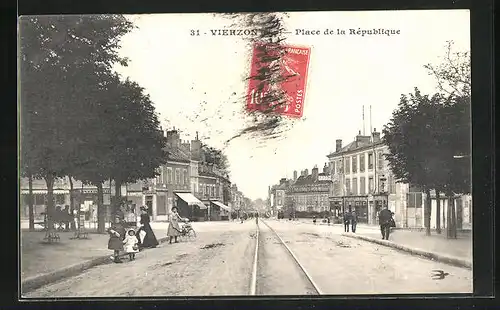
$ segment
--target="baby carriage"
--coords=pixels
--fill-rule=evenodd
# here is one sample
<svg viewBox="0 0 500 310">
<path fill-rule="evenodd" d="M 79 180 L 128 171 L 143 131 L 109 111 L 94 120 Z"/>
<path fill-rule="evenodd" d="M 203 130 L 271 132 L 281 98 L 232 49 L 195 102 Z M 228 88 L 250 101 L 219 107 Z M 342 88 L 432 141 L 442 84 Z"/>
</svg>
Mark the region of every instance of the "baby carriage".
<svg viewBox="0 0 500 310">
<path fill-rule="evenodd" d="M 188 219 L 186 219 L 180 228 L 180 237 L 185 239 L 189 239 L 192 238 L 192 239 L 196 238 L 196 233 Z"/>
</svg>

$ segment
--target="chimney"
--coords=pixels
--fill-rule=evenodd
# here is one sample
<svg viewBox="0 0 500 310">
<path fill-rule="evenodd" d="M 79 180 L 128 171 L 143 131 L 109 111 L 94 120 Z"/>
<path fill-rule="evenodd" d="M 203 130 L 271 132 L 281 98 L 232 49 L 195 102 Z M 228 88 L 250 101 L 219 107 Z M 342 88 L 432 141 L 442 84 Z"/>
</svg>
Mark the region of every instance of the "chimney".
<svg viewBox="0 0 500 310">
<path fill-rule="evenodd" d="M 293 181 L 295 182 L 297 179 L 297 173 L 296 169 L 293 173 Z"/>
<path fill-rule="evenodd" d="M 336 142 L 336 152 L 339 152 L 342 148 L 342 141 L 341 139 L 337 139 Z"/>
<path fill-rule="evenodd" d="M 179 147 L 180 145 L 180 141 L 179 134 L 177 130 L 173 129 L 174 130 L 167 131 L 167 144 L 171 146 L 172 147 Z"/>
<path fill-rule="evenodd" d="M 201 141 L 197 139 L 195 140 L 191 140 L 190 151 L 191 149 L 191 157 L 193 160 L 200 161 L 202 160 L 201 155 Z"/>
<path fill-rule="evenodd" d="M 312 174 L 313 180 L 316 180 L 314 181 L 318 180 L 318 167 L 315 166 L 312 170 Z"/>
<path fill-rule="evenodd" d="M 326 162 L 323 168 L 323 173 L 325 174 L 329 174 L 327 163 Z"/>
<path fill-rule="evenodd" d="M 310 174 L 309 173 L 308 169 L 305 169 L 304 172 L 305 177 L 306 177 Z"/>
<path fill-rule="evenodd" d="M 377 132 L 376 129 L 375 127 L 372 133 L 372 139 L 373 143 L 377 143 L 380 142 L 381 138 L 380 140 L 380 132 Z"/>
</svg>

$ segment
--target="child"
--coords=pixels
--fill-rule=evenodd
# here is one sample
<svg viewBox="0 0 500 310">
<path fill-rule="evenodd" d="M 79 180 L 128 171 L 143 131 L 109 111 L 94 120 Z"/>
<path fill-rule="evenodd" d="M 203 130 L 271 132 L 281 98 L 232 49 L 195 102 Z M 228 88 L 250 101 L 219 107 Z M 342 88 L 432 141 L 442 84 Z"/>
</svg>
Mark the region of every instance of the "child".
<svg viewBox="0 0 500 310">
<path fill-rule="evenodd" d="M 127 233 L 127 234 L 123 242 L 124 244 L 125 252 L 130 255 L 129 256 L 130 261 L 135 260 L 135 253 L 139 252 L 138 244 L 138 240 L 135 233 L 134 229 L 130 229 Z"/>
</svg>

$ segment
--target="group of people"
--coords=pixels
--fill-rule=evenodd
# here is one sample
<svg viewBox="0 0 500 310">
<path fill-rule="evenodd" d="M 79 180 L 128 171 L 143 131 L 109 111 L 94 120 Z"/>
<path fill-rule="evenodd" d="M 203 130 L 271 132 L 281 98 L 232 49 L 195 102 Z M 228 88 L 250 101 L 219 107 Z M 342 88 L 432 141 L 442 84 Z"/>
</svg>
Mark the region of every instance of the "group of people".
<svg viewBox="0 0 500 310">
<path fill-rule="evenodd" d="M 112 258 L 115 263 L 122 263 L 120 256 L 120 252 L 124 251 L 129 257 L 130 261 L 135 260 L 135 254 L 147 248 L 156 248 L 159 244 L 157 239 L 150 224 L 151 219 L 148 213 L 148 208 L 144 206 L 140 208 L 141 212 L 140 221 L 140 227 L 136 228 L 132 227 L 127 227 L 123 217 L 118 214 L 114 217 L 114 223 L 108 230 L 109 237 L 108 244 L 108 249 L 114 251 Z M 179 225 L 179 221 L 185 221 L 178 213 L 178 207 L 173 207 L 169 220 L 169 224 L 167 232 L 171 244 L 173 242 L 178 243 L 178 237 L 181 233 L 181 229 Z"/>
<path fill-rule="evenodd" d="M 358 218 L 358 216 L 355 210 L 356 209 L 353 209 L 349 208 L 348 212 L 345 212 L 343 218 L 344 226 L 344 230 L 345 232 L 349 232 L 349 228 L 351 225 L 351 230 L 354 234 L 356 231 L 357 224 Z"/>
</svg>

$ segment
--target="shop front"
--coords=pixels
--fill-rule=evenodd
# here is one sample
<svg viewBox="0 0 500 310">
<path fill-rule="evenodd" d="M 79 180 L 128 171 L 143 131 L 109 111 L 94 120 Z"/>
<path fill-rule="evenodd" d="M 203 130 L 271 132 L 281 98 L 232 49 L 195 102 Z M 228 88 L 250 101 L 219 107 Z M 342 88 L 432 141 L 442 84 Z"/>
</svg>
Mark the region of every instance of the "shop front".
<svg viewBox="0 0 500 310">
<path fill-rule="evenodd" d="M 351 211 L 355 211 L 357 215 L 359 224 L 360 223 L 364 223 L 368 224 L 368 200 L 367 196 L 344 196 L 344 208 L 345 212 Z"/>
<path fill-rule="evenodd" d="M 210 217 L 209 215 L 210 220 L 218 221 L 219 220 L 229 220 L 229 217 L 231 213 L 231 208 L 225 205 L 222 202 L 214 200 L 213 201 L 209 201 L 211 202 L 210 209 Z"/>
<path fill-rule="evenodd" d="M 184 193 L 176 192 L 174 196 L 174 204 L 178 209 L 179 215 L 184 218 L 188 218 L 191 221 L 205 221 L 208 216 L 208 207 L 204 204 L 200 200 L 190 193 Z"/>
</svg>

